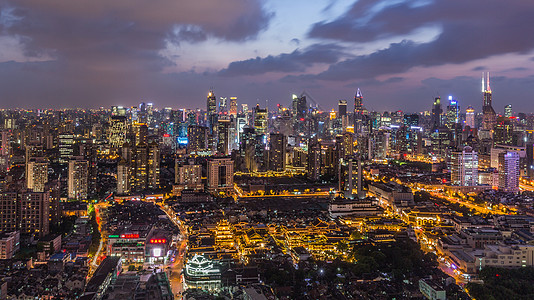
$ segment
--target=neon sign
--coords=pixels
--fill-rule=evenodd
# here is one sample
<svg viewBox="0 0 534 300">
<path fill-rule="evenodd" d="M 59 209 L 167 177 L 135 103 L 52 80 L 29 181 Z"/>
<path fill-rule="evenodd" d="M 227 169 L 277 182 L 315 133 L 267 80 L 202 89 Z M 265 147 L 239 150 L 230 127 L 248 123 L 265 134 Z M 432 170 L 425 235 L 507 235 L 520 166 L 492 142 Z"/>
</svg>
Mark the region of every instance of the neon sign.
<svg viewBox="0 0 534 300">
<path fill-rule="evenodd" d="M 139 234 L 122 234 L 121 233 L 120 238 L 131 239 L 135 239 L 139 238 Z"/>
<path fill-rule="evenodd" d="M 166 243 L 166 239 L 151 239 L 150 242 L 152 244 L 164 244 Z"/>
</svg>

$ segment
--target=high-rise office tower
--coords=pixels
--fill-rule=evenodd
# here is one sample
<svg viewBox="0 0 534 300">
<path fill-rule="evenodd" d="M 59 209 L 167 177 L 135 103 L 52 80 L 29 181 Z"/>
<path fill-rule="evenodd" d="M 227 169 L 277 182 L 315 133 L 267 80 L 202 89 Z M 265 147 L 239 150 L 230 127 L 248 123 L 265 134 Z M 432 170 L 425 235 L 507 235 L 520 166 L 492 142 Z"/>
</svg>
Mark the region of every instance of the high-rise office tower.
<svg viewBox="0 0 534 300">
<path fill-rule="evenodd" d="M 343 118 L 342 117 L 347 115 L 347 101 L 345 100 L 339 100 L 338 103 L 338 114 L 339 118 Z"/>
<path fill-rule="evenodd" d="M 269 165 L 269 169 L 273 171 L 285 171 L 286 163 L 286 152 L 287 138 L 283 134 L 277 133 L 270 133 Z"/>
<path fill-rule="evenodd" d="M 86 200 L 88 195 L 88 162 L 82 157 L 72 157 L 69 162 L 68 175 L 68 197 L 71 199 L 82 200 Z"/>
<path fill-rule="evenodd" d="M 129 164 L 127 160 L 123 158 L 124 159 L 121 159 L 117 166 L 117 194 L 121 195 L 122 194 L 128 194 L 130 191 L 130 168 Z"/>
<path fill-rule="evenodd" d="M 159 143 L 153 141 L 148 144 L 147 163 L 148 174 L 147 183 L 147 188 L 154 189 L 159 188 L 160 178 L 160 154 Z"/>
<path fill-rule="evenodd" d="M 509 118 L 502 117 L 498 117 L 495 122 L 493 138 L 495 144 L 512 145 L 514 144 L 514 126 Z"/>
<path fill-rule="evenodd" d="M 147 188 L 148 182 L 148 145 L 143 143 L 138 145 L 133 148 L 133 168 L 132 173 L 131 187 L 132 191 L 141 191 Z"/>
<path fill-rule="evenodd" d="M 70 158 L 73 154 L 74 150 L 74 136 L 72 131 L 65 131 L 59 134 L 59 141 L 58 145 L 59 149 L 59 162 L 64 164 L 68 163 Z"/>
<path fill-rule="evenodd" d="M 218 110 L 220 114 L 227 114 L 228 110 L 228 101 L 227 97 L 220 97 L 219 102 L 219 110 Z"/>
<path fill-rule="evenodd" d="M 499 169 L 498 167 L 499 175 L 499 189 L 506 192 L 511 192 L 515 193 L 519 192 L 519 180 L 520 170 L 519 163 L 520 157 L 517 152 L 504 152 L 499 154 Z"/>
<path fill-rule="evenodd" d="M 471 128 L 475 128 L 475 115 L 474 110 L 472 106 L 468 106 L 466 110 L 466 122 L 465 124 Z"/>
<path fill-rule="evenodd" d="M 336 137 L 336 144 L 338 152 L 338 158 L 345 158 L 353 155 L 354 153 L 354 134 L 349 132 L 344 132 L 343 134 Z"/>
<path fill-rule="evenodd" d="M 307 173 L 308 179 L 314 181 L 318 181 L 320 177 L 321 159 L 321 147 L 320 143 L 316 138 L 312 138 L 314 139 L 309 139 L 308 144 L 308 153 L 307 157 L 308 161 L 307 166 Z"/>
<path fill-rule="evenodd" d="M 482 78 L 482 82 L 483 104 L 483 130 L 489 130 L 487 131 L 493 130 L 496 118 L 496 114 L 492 106 L 492 92 L 490 86 L 490 75 L 488 71 L 487 73 L 483 73 Z"/>
<path fill-rule="evenodd" d="M 28 234 L 40 237 L 46 236 L 49 232 L 49 226 L 50 192 L 36 192 L 26 191 L 20 194 L 20 198 L 18 218 L 20 226 L 20 230 L 22 234 Z"/>
<path fill-rule="evenodd" d="M 294 117 L 298 120 L 306 118 L 307 114 L 307 105 L 306 96 L 302 94 L 299 98 L 297 95 L 292 95 L 292 108 Z"/>
<path fill-rule="evenodd" d="M 437 128 L 441 126 L 442 125 L 441 120 L 441 116 L 443 112 L 441 105 L 441 102 L 440 97 L 436 97 L 434 100 L 432 111 L 431 120 L 432 126 L 433 128 Z"/>
<path fill-rule="evenodd" d="M 513 116 L 512 105 L 513 104 L 509 104 L 504 107 L 504 117 L 509 118 L 511 118 Z"/>
<path fill-rule="evenodd" d="M 229 119 L 228 116 L 221 116 L 218 121 L 217 132 L 218 137 L 217 148 L 217 152 L 224 155 L 228 155 L 229 153 L 229 137 L 230 139 L 229 131 L 231 123 L 230 117 Z"/>
<path fill-rule="evenodd" d="M 267 125 L 268 127 L 268 109 L 266 108 L 264 109 L 260 108 L 259 104 L 257 104 L 254 110 L 254 128 L 257 135 L 262 135 L 266 134 L 268 130 Z"/>
<path fill-rule="evenodd" d="M 233 182 L 233 177 L 234 173 L 233 168 L 234 167 L 233 162 L 230 158 L 212 158 L 208 160 L 207 171 L 208 175 L 207 182 L 207 187 L 209 192 L 213 193 L 226 192 L 230 192 L 234 189 Z"/>
<path fill-rule="evenodd" d="M 459 110 L 460 110 L 458 102 L 450 96 L 449 97 L 449 104 L 447 107 L 446 120 L 446 124 L 449 129 L 452 129 L 456 123 L 457 124 L 459 121 Z"/>
<path fill-rule="evenodd" d="M 206 151 L 208 148 L 208 138 L 209 128 L 207 127 L 194 125 L 188 127 L 188 145 L 187 147 L 189 152 L 196 151 L 194 152 L 201 151 Z"/>
<path fill-rule="evenodd" d="M 229 112 L 230 116 L 231 116 L 235 118 L 237 115 L 237 97 L 230 97 L 230 107 Z"/>
<path fill-rule="evenodd" d="M 340 160 L 338 177 L 339 179 L 339 191 L 343 193 L 344 197 L 350 199 L 359 198 L 362 191 L 362 177 L 361 160 L 352 156 Z"/>
<path fill-rule="evenodd" d="M 135 145 L 143 144 L 147 144 L 148 132 L 148 127 L 146 123 L 139 123 L 137 122 L 133 124 L 133 127 L 135 135 Z"/>
<path fill-rule="evenodd" d="M 217 122 L 218 118 L 217 113 L 217 101 L 214 92 L 210 90 L 207 97 L 207 118 L 209 131 L 208 134 L 208 149 L 214 149 L 216 145 L 216 138 Z"/>
<path fill-rule="evenodd" d="M 461 151 L 455 151 L 451 153 L 451 184 L 459 186 L 473 186 L 478 185 L 478 157 L 477 153 L 471 147 L 467 146 Z"/>
<path fill-rule="evenodd" d="M 127 120 L 126 116 L 122 115 L 111 115 L 109 123 L 109 143 L 112 147 L 117 148 L 121 147 L 126 142 L 127 126 Z"/>
<path fill-rule="evenodd" d="M 27 188 L 35 192 L 45 192 L 45 186 L 48 181 L 48 159 L 41 157 L 34 157 L 29 160 L 27 168 L 28 172 L 26 175 Z"/>
</svg>

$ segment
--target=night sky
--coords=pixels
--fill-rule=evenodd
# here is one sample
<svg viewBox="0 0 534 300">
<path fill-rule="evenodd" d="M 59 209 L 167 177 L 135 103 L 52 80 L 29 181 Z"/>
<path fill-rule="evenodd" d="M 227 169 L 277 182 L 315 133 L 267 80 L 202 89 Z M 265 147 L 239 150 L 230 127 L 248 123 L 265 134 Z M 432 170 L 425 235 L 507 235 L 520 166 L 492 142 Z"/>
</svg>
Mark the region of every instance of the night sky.
<svg viewBox="0 0 534 300">
<path fill-rule="evenodd" d="M 501 113 L 505 104 L 512 104 L 515 112 L 533 112 L 534 64 L 534 1 L 522 0 L 384 0 L 335 1 L 305 0 L 75 0 L 28 0 L 0 1 L 0 108 L 92 108 L 153 102 L 156 107 L 205 108 L 206 93 L 212 87 L 218 97 L 237 96 L 240 103 L 265 105 L 267 99 L 272 110 L 278 102 L 289 107 L 291 94 L 306 91 L 325 110 L 336 108 L 338 99 L 347 99 L 351 105 L 357 87 L 363 91 L 364 104 L 368 110 L 417 112 L 430 109 L 434 97 L 451 95 L 459 101 L 462 111 L 469 105 L 480 111 L 482 102 L 481 89 L 481 72 L 490 71 L 492 75 L 493 104 L 496 111 Z"/>
</svg>

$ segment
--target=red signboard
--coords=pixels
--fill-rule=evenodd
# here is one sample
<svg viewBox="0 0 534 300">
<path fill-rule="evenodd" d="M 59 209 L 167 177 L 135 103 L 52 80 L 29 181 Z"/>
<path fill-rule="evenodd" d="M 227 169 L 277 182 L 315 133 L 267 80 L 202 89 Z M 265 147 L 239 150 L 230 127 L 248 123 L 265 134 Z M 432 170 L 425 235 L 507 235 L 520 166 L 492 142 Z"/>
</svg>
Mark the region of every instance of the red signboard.
<svg viewBox="0 0 534 300">
<path fill-rule="evenodd" d="M 139 234 L 122 234 L 121 233 L 120 238 L 129 239 L 135 239 L 139 238 Z"/>
<path fill-rule="evenodd" d="M 164 244 L 166 243 L 166 239 L 151 239 L 150 242 L 152 244 Z"/>
</svg>

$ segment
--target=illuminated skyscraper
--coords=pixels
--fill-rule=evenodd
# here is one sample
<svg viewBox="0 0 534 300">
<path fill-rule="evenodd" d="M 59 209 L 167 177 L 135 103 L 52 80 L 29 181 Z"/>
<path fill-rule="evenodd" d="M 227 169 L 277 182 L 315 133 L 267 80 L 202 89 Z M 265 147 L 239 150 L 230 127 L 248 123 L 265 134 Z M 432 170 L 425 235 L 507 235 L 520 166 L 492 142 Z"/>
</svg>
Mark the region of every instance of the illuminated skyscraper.
<svg viewBox="0 0 534 300">
<path fill-rule="evenodd" d="M 218 119 L 217 112 L 217 101 L 214 93 L 211 89 L 208 94 L 207 101 L 207 118 L 209 131 L 208 134 L 208 149 L 215 149 L 216 138 L 217 120 Z"/>
<path fill-rule="evenodd" d="M 217 146 L 217 152 L 224 155 L 228 155 L 229 153 L 229 142 L 230 144 L 229 137 L 230 139 L 229 131 L 231 123 L 231 120 L 227 117 L 229 116 L 222 116 L 222 117 L 218 119 L 217 133 L 218 137 Z"/>
<path fill-rule="evenodd" d="M 355 118 L 357 118 L 363 114 L 363 97 L 361 92 L 359 88 L 358 88 L 354 98 L 354 104 L 355 104 L 354 108 L 354 112 Z"/>
<path fill-rule="evenodd" d="M 488 71 L 487 73 L 483 73 L 482 78 L 482 82 L 483 104 L 483 122 L 482 126 L 483 130 L 489 130 L 487 131 L 493 130 L 494 125 L 496 120 L 496 114 L 492 106 L 492 92 L 490 86 L 490 76 Z"/>
<path fill-rule="evenodd" d="M 509 104 L 504 107 L 504 117 L 509 118 L 511 118 L 513 115 L 512 106 L 513 105 Z"/>
<path fill-rule="evenodd" d="M 359 198 L 360 194 L 362 191 L 362 177 L 361 161 L 355 157 L 351 156 L 340 160 L 338 177 L 339 179 L 339 191 L 344 194 L 344 197 L 350 199 Z"/>
<path fill-rule="evenodd" d="M 451 184 L 459 186 L 473 186 L 478 185 L 478 157 L 477 153 L 472 148 L 467 146 L 468 147 L 464 147 L 463 151 L 456 151 L 451 153 Z"/>
<path fill-rule="evenodd" d="M 254 111 L 254 128 L 257 135 L 263 135 L 267 133 L 268 119 L 268 112 L 267 108 L 263 109 L 260 108 L 259 104 L 257 104 Z"/>
<path fill-rule="evenodd" d="M 237 115 L 237 97 L 230 97 L 230 107 L 229 114 L 235 118 Z"/>
<path fill-rule="evenodd" d="M 70 199 L 83 200 L 87 200 L 88 186 L 88 161 L 83 159 L 83 157 L 74 157 L 69 161 L 69 165 L 68 172 L 69 170 L 68 179 L 68 196 Z"/>
<path fill-rule="evenodd" d="M 475 115 L 474 110 L 472 106 L 468 106 L 466 110 L 466 125 L 470 127 L 471 128 L 475 128 Z"/>
<path fill-rule="evenodd" d="M 446 124 L 449 129 L 452 129 L 456 123 L 457 124 L 459 121 L 459 109 L 460 109 L 457 101 L 450 96 L 449 97 L 449 104 L 447 107 L 446 120 Z"/>
<path fill-rule="evenodd" d="M 109 143 L 112 147 L 117 148 L 121 147 L 126 142 L 127 124 L 127 120 L 125 116 L 117 115 L 112 115 L 109 122 Z"/>
<path fill-rule="evenodd" d="M 188 127 L 188 144 L 187 149 L 188 147 L 189 152 L 194 151 L 206 151 L 208 147 L 208 134 L 209 128 L 207 127 L 193 125 Z"/>
<path fill-rule="evenodd" d="M 35 158 L 31 158 L 27 165 L 28 174 L 26 174 L 27 188 L 35 192 L 45 192 L 45 185 L 48 181 L 48 159 L 40 157 Z"/>
<path fill-rule="evenodd" d="M 117 194 L 121 195 L 122 194 L 128 194 L 130 191 L 130 170 L 128 162 L 124 159 L 121 159 L 117 166 Z"/>
<path fill-rule="evenodd" d="M 518 152 L 504 152 L 499 154 L 499 189 L 506 192 L 512 192 L 516 193 L 519 192 L 519 177 L 520 173 L 519 162 L 520 158 Z"/>
</svg>

